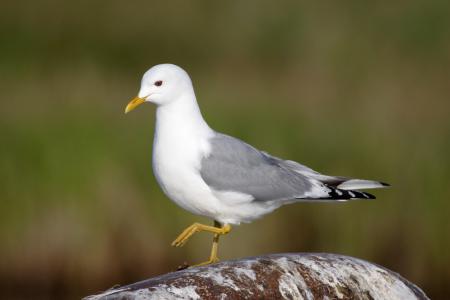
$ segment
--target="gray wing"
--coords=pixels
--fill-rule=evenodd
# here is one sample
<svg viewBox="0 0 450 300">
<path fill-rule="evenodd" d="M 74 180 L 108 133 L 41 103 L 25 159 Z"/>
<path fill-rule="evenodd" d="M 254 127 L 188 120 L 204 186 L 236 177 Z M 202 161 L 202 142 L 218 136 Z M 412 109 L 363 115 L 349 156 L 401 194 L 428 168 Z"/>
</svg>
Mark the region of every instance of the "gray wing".
<svg viewBox="0 0 450 300">
<path fill-rule="evenodd" d="M 212 147 L 210 154 L 202 159 L 200 172 L 202 177 L 207 184 L 215 190 L 224 191 L 232 191 L 252 195 L 256 201 L 287 200 L 305 198 L 325 198 L 330 190 L 326 186 L 316 189 L 322 185 L 318 180 L 310 178 L 291 169 L 283 164 L 284 161 L 260 151 L 238 139 L 217 132 L 216 134 L 210 141 Z M 311 194 L 313 189 L 321 192 L 315 196 Z"/>
</svg>

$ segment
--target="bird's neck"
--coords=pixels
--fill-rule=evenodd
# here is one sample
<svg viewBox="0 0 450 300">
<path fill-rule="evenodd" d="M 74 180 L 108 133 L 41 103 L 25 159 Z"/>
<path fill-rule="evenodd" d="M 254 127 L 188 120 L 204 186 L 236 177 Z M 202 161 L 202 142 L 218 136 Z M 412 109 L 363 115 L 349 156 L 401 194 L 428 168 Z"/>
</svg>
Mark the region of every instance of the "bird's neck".
<svg viewBox="0 0 450 300">
<path fill-rule="evenodd" d="M 166 105 L 159 106 L 156 111 L 156 117 L 155 138 L 185 140 L 185 139 L 206 138 L 212 133 L 212 130 L 204 120 L 196 100 L 194 92 L 192 91 L 179 96 L 179 98 Z"/>
</svg>

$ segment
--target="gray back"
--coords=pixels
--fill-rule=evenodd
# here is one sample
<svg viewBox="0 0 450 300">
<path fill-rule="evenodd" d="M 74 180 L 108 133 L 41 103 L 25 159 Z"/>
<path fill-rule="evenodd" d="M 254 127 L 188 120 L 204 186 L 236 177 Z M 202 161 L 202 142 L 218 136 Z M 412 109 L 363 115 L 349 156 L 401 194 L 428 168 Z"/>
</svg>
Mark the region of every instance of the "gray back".
<svg viewBox="0 0 450 300">
<path fill-rule="evenodd" d="M 202 159 L 200 172 L 202 177 L 207 184 L 215 190 L 240 192 L 251 195 L 255 198 L 255 201 L 288 200 L 299 198 L 303 198 L 306 192 L 310 191 L 312 187 L 311 180 L 307 177 L 294 171 L 287 166 L 283 164 L 284 161 L 260 151 L 240 140 L 227 135 L 218 133 L 210 140 L 212 148 L 210 155 Z"/>
</svg>

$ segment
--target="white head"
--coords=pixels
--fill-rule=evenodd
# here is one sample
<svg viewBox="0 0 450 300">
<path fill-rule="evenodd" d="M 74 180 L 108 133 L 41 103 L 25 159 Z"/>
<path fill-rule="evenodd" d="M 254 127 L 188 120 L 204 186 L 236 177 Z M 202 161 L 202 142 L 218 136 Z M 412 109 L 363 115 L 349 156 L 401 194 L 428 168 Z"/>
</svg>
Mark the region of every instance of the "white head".
<svg viewBox="0 0 450 300">
<path fill-rule="evenodd" d="M 132 100 L 127 106 L 125 110 L 126 113 L 132 110 L 139 105 L 145 102 L 150 102 L 160 106 L 168 104 L 179 99 L 184 93 L 193 93 L 192 83 L 187 72 L 178 66 L 171 64 L 160 64 L 149 69 L 143 76 L 141 83 L 141 87 L 137 97 Z"/>
</svg>

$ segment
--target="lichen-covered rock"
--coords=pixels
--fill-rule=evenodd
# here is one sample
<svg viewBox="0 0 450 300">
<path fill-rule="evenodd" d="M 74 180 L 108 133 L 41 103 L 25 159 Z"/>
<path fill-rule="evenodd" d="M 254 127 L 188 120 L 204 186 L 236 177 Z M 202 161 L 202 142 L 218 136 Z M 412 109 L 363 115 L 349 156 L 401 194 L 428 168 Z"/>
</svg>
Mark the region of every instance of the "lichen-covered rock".
<svg viewBox="0 0 450 300">
<path fill-rule="evenodd" d="M 103 293 L 85 298 L 90 300 L 105 299 L 149 299 L 292 299 L 428 299 L 421 289 L 395 273 L 377 265 L 358 259 L 346 256 L 331 254 L 294 253 L 269 255 L 233 261 L 227 261 L 207 266 L 188 269 L 163 275 L 125 286 L 109 290 Z"/>
</svg>

